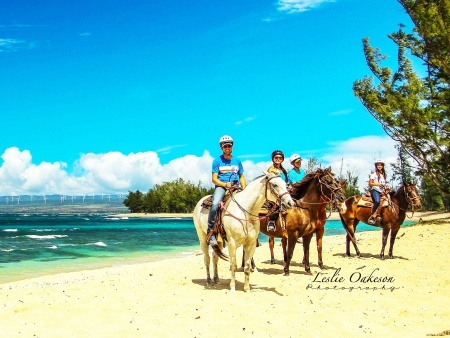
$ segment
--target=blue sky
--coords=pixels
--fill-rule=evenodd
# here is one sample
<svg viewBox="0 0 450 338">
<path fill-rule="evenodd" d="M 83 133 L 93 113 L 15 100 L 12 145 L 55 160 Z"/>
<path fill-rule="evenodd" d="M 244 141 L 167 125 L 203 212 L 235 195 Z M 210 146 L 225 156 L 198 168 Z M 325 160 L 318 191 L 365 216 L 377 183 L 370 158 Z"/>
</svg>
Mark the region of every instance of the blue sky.
<svg viewBox="0 0 450 338">
<path fill-rule="evenodd" d="M 234 154 L 243 160 L 247 178 L 252 179 L 270 164 L 270 153 L 275 149 L 302 154 L 304 167 L 310 157 L 316 157 L 335 172 L 350 170 L 359 175 L 361 186 L 365 186 L 374 158 L 381 157 L 392 163 L 396 157 L 395 145 L 352 93 L 352 82 L 370 74 L 362 50 L 362 37 L 369 37 L 372 44 L 391 57 L 386 65 L 395 65 L 396 45 L 386 37 L 402 23 L 411 28 L 410 20 L 396 0 L 307 0 L 189 1 L 51 0 L 40 2 L 28 0 L 7 1 L 0 0 L 0 107 L 3 124 L 0 140 L 0 195 L 39 194 L 61 193 L 66 194 L 113 193 L 139 189 L 146 191 L 155 184 L 181 177 L 191 181 L 209 184 L 211 160 L 219 154 L 218 139 L 226 133 L 235 139 Z"/>
</svg>

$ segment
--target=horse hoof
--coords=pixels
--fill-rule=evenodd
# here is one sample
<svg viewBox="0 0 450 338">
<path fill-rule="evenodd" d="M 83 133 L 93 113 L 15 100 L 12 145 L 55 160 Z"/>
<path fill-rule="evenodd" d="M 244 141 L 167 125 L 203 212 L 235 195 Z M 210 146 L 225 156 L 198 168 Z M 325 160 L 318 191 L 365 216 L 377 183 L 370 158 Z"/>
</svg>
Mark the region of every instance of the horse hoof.
<svg viewBox="0 0 450 338">
<path fill-rule="evenodd" d="M 271 259 L 270 264 L 275 264 L 275 260 L 273 259 Z"/>
<path fill-rule="evenodd" d="M 219 280 L 219 278 L 214 278 L 213 282 L 214 284 L 218 284 Z"/>
<path fill-rule="evenodd" d="M 285 271 L 284 274 L 284 276 L 289 276 L 290 272 L 289 274 L 289 271 Z"/>
<path fill-rule="evenodd" d="M 310 274 L 311 274 L 311 270 L 308 266 L 308 268 L 305 268 L 305 271 Z"/>
<path fill-rule="evenodd" d="M 318 265 L 320 269 L 324 269 L 324 265 L 321 261 L 319 264 L 318 262 Z"/>
</svg>

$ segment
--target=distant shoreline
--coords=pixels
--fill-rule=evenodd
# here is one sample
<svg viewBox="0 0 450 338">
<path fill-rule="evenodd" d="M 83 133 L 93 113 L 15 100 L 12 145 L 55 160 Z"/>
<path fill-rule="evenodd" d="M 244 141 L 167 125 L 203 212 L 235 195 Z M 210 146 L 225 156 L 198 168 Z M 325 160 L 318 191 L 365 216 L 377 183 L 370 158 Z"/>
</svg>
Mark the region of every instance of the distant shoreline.
<svg viewBox="0 0 450 338">
<path fill-rule="evenodd" d="M 450 216 L 450 212 L 441 211 L 437 211 L 415 212 L 413 215 L 412 212 L 408 211 L 405 221 L 419 222 L 420 220 L 425 221 L 432 219 L 449 218 Z M 190 213 L 121 213 L 116 215 L 119 217 L 138 218 L 171 218 L 175 217 L 186 218 L 192 218 L 194 214 Z M 336 221 L 340 220 L 339 213 L 337 212 L 327 213 L 327 220 Z"/>
</svg>

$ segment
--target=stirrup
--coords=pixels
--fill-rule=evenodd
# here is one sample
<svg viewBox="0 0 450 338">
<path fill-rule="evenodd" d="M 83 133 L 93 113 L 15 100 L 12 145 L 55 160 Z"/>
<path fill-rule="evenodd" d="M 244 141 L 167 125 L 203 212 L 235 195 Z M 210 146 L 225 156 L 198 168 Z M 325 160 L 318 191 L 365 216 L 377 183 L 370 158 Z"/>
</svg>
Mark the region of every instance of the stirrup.
<svg viewBox="0 0 450 338">
<path fill-rule="evenodd" d="M 267 225 L 267 231 L 270 232 L 275 232 L 276 230 L 276 226 L 275 221 L 271 220 L 270 220 Z"/>
<path fill-rule="evenodd" d="M 373 225 L 376 223 L 376 217 L 380 217 L 376 214 L 372 214 L 369 218 L 368 220 L 368 224 Z"/>
</svg>

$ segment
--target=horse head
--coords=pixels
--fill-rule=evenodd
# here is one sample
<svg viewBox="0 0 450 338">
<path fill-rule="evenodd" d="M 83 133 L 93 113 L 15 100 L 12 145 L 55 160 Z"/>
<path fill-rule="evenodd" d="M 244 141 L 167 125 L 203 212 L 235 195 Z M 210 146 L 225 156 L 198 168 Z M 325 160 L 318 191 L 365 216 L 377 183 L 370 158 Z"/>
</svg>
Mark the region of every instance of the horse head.
<svg viewBox="0 0 450 338">
<path fill-rule="evenodd" d="M 419 209 L 421 208 L 421 201 L 417 186 L 415 182 L 413 183 L 409 183 L 403 182 L 403 187 L 399 190 L 403 190 L 405 198 L 408 204 L 412 206 L 412 210 Z"/>
<path fill-rule="evenodd" d="M 345 193 L 344 187 L 346 183 L 346 180 L 339 181 L 335 178 L 335 174 L 331 172 L 331 167 L 328 168 L 317 173 L 321 191 L 322 195 L 321 198 L 326 202 L 330 202 L 336 209 L 340 210 L 346 198 Z"/>
<path fill-rule="evenodd" d="M 278 175 L 274 173 L 270 173 L 263 170 L 265 176 L 266 184 L 266 199 L 272 199 L 279 200 L 281 205 L 286 209 L 292 208 L 295 204 L 292 198 L 287 189 L 287 185 L 285 181 Z"/>
</svg>

